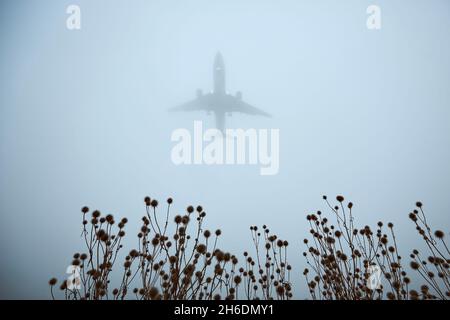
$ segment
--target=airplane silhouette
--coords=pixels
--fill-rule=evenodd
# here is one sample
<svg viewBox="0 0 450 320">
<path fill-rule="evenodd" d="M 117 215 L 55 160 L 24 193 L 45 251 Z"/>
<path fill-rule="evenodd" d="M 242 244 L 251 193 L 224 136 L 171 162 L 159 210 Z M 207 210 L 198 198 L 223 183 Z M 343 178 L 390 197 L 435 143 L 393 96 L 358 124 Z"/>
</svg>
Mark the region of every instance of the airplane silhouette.
<svg viewBox="0 0 450 320">
<path fill-rule="evenodd" d="M 197 98 L 181 105 L 168 109 L 171 111 L 198 111 L 202 110 L 214 113 L 216 121 L 216 126 L 223 134 L 225 127 L 225 116 L 227 113 L 230 117 L 233 112 L 235 112 L 252 115 L 260 115 L 268 117 L 271 117 L 271 115 L 247 103 L 242 100 L 242 94 L 239 90 L 235 96 L 227 93 L 225 89 L 225 69 L 222 56 L 219 51 L 216 55 L 213 68 L 213 75 L 214 89 L 211 93 L 203 94 L 201 89 L 197 89 Z"/>
</svg>

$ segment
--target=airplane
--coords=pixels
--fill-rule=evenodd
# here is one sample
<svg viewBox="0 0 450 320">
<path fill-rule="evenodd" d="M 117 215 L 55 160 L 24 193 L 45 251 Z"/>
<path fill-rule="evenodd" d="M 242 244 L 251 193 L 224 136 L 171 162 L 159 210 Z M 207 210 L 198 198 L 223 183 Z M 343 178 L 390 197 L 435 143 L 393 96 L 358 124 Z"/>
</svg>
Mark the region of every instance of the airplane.
<svg viewBox="0 0 450 320">
<path fill-rule="evenodd" d="M 220 52 L 218 52 L 215 57 L 213 68 L 213 75 L 214 89 L 211 93 L 203 94 L 202 90 L 198 89 L 196 99 L 170 109 L 170 111 L 205 111 L 209 114 L 214 113 L 216 121 L 216 128 L 220 130 L 223 134 L 225 129 L 225 114 L 231 116 L 233 112 L 271 117 L 271 115 L 247 103 L 242 100 L 242 94 L 239 90 L 234 96 L 226 92 L 225 87 L 225 68 L 223 58 Z"/>
</svg>

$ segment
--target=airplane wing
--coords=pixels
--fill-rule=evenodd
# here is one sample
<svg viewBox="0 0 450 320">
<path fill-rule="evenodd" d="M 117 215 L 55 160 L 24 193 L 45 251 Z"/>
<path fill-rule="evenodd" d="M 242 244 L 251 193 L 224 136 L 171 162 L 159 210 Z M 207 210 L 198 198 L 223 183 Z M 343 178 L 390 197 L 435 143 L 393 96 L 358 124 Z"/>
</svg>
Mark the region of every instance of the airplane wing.
<svg viewBox="0 0 450 320">
<path fill-rule="evenodd" d="M 210 104 L 209 93 L 208 95 L 204 95 L 200 96 L 193 100 L 175 107 L 169 109 L 169 111 L 193 111 L 206 110 L 210 110 L 211 108 Z"/>
<path fill-rule="evenodd" d="M 268 117 L 272 117 L 271 116 L 270 114 L 251 105 L 239 99 L 233 97 L 234 99 L 231 110 L 233 112 L 238 112 L 251 115 L 259 115 Z"/>
<path fill-rule="evenodd" d="M 271 115 L 233 96 L 229 95 L 222 97 L 219 103 L 216 98 L 211 94 L 205 94 L 207 95 L 202 95 L 193 100 L 175 107 L 169 109 L 169 111 L 199 111 L 203 110 L 208 111 L 212 111 L 221 110 L 225 112 L 237 112 L 245 114 L 254 115 L 259 115 L 269 117 L 271 117 Z"/>
</svg>

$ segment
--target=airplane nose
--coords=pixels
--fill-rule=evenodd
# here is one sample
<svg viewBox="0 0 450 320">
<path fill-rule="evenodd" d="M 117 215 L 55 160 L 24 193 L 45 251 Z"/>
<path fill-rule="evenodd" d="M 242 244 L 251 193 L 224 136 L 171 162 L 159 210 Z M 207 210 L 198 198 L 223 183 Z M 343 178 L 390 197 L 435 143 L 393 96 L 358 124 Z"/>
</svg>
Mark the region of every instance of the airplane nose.
<svg viewBox="0 0 450 320">
<path fill-rule="evenodd" d="M 216 56 L 215 57 L 215 66 L 218 67 L 223 67 L 224 63 L 223 62 L 223 58 L 220 52 L 217 52 Z"/>
</svg>

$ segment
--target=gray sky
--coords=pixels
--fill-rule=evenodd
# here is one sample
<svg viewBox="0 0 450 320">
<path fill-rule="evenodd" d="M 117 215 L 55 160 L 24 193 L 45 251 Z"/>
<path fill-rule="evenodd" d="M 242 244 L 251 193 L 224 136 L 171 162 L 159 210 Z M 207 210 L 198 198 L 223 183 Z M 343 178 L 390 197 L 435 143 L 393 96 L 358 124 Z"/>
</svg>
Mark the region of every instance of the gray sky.
<svg viewBox="0 0 450 320">
<path fill-rule="evenodd" d="M 305 213 L 326 209 L 321 196 L 341 194 L 355 203 L 355 216 L 361 225 L 388 219 L 396 224 L 404 256 L 418 242 L 413 225 L 405 218 L 417 199 L 423 201 L 432 225 L 449 231 L 450 149 L 450 36 L 450 3 L 446 0 L 416 1 L 317 0 L 177 1 L 7 0 L 0 3 L 0 248 L 3 257 L 0 261 L 0 298 L 49 298 L 47 282 L 52 275 L 62 279 L 72 253 L 83 248 L 80 236 L 81 209 L 84 205 L 133 220 L 127 227 L 130 247 L 134 246 L 139 220 L 144 213 L 143 198 L 147 195 L 162 201 L 171 195 L 175 200 L 175 214 L 190 204 L 202 204 L 207 212 L 207 224 L 212 229 L 219 227 L 223 230 L 222 247 L 240 255 L 252 246 L 248 225 L 267 224 L 271 230 L 291 243 L 290 258 L 294 268 L 295 295 L 305 298 L 301 241 L 307 234 Z M 206 126 L 214 126 L 214 118 L 203 113 L 169 114 L 166 109 L 194 98 L 197 87 L 209 92 L 212 88 L 212 62 L 217 51 L 223 53 L 227 75 L 227 87 L 230 92 L 242 91 L 244 100 L 274 115 L 269 118 L 234 115 L 226 121 L 234 128 L 280 128 L 280 172 L 274 176 L 261 176 L 256 166 L 175 166 L 170 159 L 172 130 L 179 128 L 192 129 L 194 120 L 203 120 Z M 366 29 L 366 8 L 372 4 L 380 5 L 382 12 L 382 30 L 376 31 Z M 81 6 L 81 31 L 66 30 L 66 8 L 70 3 Z"/>
</svg>

